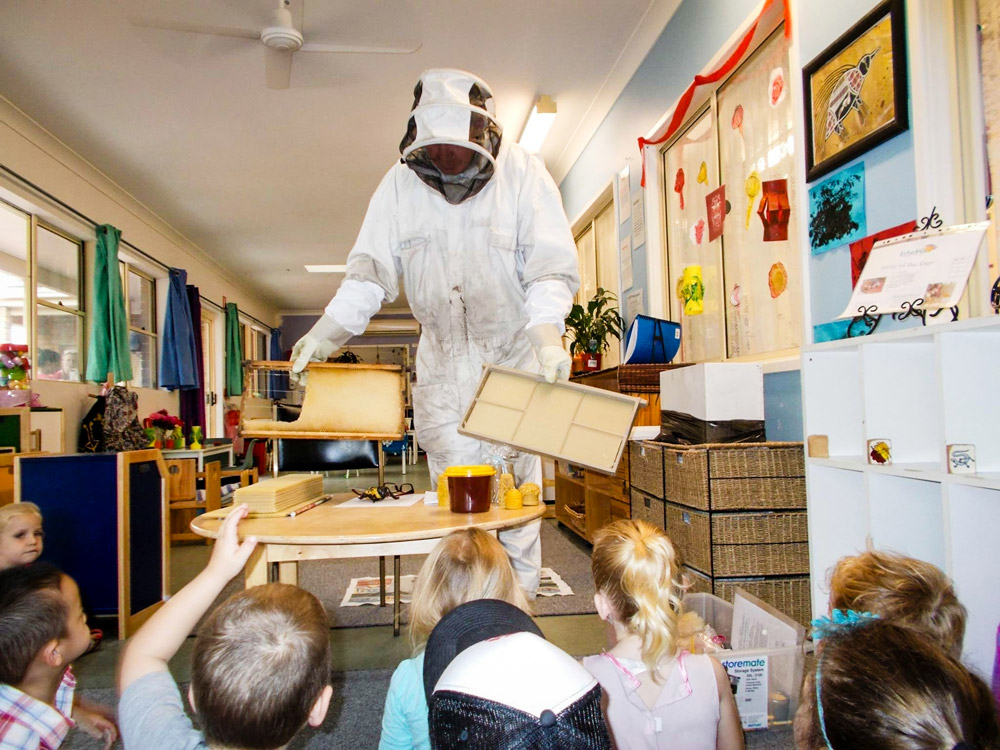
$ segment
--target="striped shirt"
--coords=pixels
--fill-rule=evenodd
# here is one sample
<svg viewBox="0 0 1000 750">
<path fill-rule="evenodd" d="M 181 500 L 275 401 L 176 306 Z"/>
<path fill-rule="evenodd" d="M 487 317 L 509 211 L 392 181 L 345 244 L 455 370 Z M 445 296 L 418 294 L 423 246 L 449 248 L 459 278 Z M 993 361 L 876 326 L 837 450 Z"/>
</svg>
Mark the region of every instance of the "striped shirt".
<svg viewBox="0 0 1000 750">
<path fill-rule="evenodd" d="M 0 747 L 4 750 L 54 750 L 62 744 L 69 730 L 75 723 L 71 718 L 73 699 L 76 683 L 72 670 L 68 667 L 57 690 L 53 706 L 38 700 L 9 685 L 0 684 Z"/>
</svg>

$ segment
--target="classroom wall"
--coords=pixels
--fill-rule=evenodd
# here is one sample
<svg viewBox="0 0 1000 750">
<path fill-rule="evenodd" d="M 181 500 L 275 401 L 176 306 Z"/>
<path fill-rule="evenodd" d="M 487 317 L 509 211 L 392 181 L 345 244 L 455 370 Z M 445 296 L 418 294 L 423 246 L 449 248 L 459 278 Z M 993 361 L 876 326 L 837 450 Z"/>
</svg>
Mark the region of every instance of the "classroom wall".
<svg viewBox="0 0 1000 750">
<path fill-rule="evenodd" d="M 188 270 L 188 282 L 197 285 L 203 295 L 220 303 L 223 296 L 238 304 L 241 310 L 272 326 L 277 320 L 276 308 L 243 285 L 236 275 L 217 264 L 208 252 L 194 245 L 156 215 L 154 208 L 146 207 L 105 176 L 96 166 L 89 163 L 47 132 L 44 127 L 29 118 L 0 96 L 0 163 L 91 218 L 112 224 L 122 230 L 124 239 L 166 264 Z M 36 380 L 32 382 L 44 405 L 64 408 L 67 450 L 75 452 L 80 420 L 94 402 L 88 395 L 99 391 L 93 384 Z M 17 183 L 0 174 L 0 195 L 6 200 L 39 215 L 51 223 L 82 238 L 93 237 L 93 229 L 75 219 L 56 212 L 45 201 Z M 139 419 L 163 407 L 175 414 L 179 411 L 177 395 L 163 390 L 136 388 L 139 398 Z M 94 242 L 88 242 L 85 251 L 87 262 L 87 309 L 93 309 L 89 279 Z M 166 290 L 158 286 L 158 299 L 162 321 Z M 163 271 L 147 266 L 145 270 L 161 275 Z"/>
</svg>

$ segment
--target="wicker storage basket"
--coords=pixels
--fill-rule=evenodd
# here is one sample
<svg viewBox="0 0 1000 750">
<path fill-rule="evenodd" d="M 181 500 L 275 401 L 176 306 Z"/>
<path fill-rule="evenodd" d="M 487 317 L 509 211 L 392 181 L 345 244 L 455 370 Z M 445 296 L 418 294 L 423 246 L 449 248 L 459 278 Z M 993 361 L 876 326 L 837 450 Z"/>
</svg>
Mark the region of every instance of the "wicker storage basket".
<svg viewBox="0 0 1000 750">
<path fill-rule="evenodd" d="M 688 364 L 675 364 L 655 363 L 653 364 L 623 364 L 618 366 L 617 371 L 618 390 L 623 393 L 660 393 L 660 373 L 667 370 L 688 366 Z"/>
<path fill-rule="evenodd" d="M 696 511 L 667 503 L 665 509 L 666 531 L 685 564 L 710 576 L 751 576 L 809 574 L 809 561 L 805 512 L 774 513 L 714 514 Z"/>
<path fill-rule="evenodd" d="M 631 492 L 631 519 L 636 520 L 642 520 L 648 522 L 661 529 L 665 529 L 665 519 L 664 508 L 665 504 L 663 500 L 649 495 L 633 488 Z"/>
<path fill-rule="evenodd" d="M 764 578 L 712 578 L 688 567 L 684 567 L 683 576 L 688 585 L 688 592 L 712 593 L 729 602 L 733 601 L 735 589 L 739 587 L 793 618 L 798 622 L 808 626 L 812 619 L 810 593 L 810 582 L 808 576 L 795 576 Z"/>
<path fill-rule="evenodd" d="M 649 495 L 662 499 L 664 495 L 664 445 L 649 441 L 629 441 L 629 456 L 630 486 L 640 490 Z"/>
<path fill-rule="evenodd" d="M 691 446 L 664 446 L 664 497 L 670 502 L 701 510 L 803 509 L 805 504 L 804 457 L 802 443 L 710 444 Z"/>
</svg>

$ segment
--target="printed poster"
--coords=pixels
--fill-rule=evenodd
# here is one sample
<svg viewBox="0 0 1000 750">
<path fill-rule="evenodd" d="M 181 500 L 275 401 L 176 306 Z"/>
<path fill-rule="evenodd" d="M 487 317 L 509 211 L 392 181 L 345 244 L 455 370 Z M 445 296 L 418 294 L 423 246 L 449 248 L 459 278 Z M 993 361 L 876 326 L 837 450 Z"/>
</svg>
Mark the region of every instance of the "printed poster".
<svg viewBox="0 0 1000 750">
<path fill-rule="evenodd" d="M 630 289 L 634 284 L 632 261 L 632 253 L 631 236 L 627 236 L 621 240 L 620 245 L 621 279 L 622 289 Z"/>
<path fill-rule="evenodd" d="M 746 657 L 723 658 L 724 651 L 716 654 L 728 674 L 731 687 L 744 730 L 766 729 L 768 725 L 768 656 L 761 654 L 750 655 Z"/>
<path fill-rule="evenodd" d="M 917 233 L 883 241 L 873 247 L 846 309 L 838 318 L 851 318 L 859 314 L 859 309 L 875 306 L 879 314 L 904 311 L 903 304 L 921 300 L 920 308 L 932 310 L 956 306 L 963 294 L 981 243 L 989 224 L 982 222 L 977 224 L 961 225 L 942 230 Z"/>
<path fill-rule="evenodd" d="M 632 198 L 631 207 L 632 229 L 632 240 L 633 250 L 645 244 L 644 216 L 643 209 L 643 195 L 641 191 L 640 193 Z"/>
<path fill-rule="evenodd" d="M 917 222 L 913 220 L 881 231 L 851 243 L 850 244 L 852 283 L 852 288 L 856 287 L 859 278 L 874 244 L 879 241 L 896 237 L 917 231 Z"/>
<path fill-rule="evenodd" d="M 627 164 L 618 175 L 618 195 L 619 221 L 620 225 L 625 223 L 631 217 L 631 210 L 629 166 Z"/>
<path fill-rule="evenodd" d="M 861 162 L 850 168 L 842 170 L 810 189 L 809 194 L 810 215 L 809 222 L 809 235 L 812 255 L 819 254 L 863 238 L 867 233 L 865 207 L 865 164 Z"/>
</svg>

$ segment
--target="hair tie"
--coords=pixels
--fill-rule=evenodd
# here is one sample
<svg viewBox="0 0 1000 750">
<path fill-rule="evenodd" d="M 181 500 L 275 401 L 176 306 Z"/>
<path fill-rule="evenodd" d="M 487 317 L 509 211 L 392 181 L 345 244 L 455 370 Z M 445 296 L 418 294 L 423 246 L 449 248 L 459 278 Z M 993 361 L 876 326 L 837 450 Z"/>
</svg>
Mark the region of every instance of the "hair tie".
<svg viewBox="0 0 1000 750">
<path fill-rule="evenodd" d="M 813 640 L 817 642 L 828 636 L 847 631 L 879 619 L 879 615 L 868 612 L 859 612 L 852 610 L 833 609 L 829 617 L 822 617 L 812 620 L 813 632 Z"/>
</svg>

